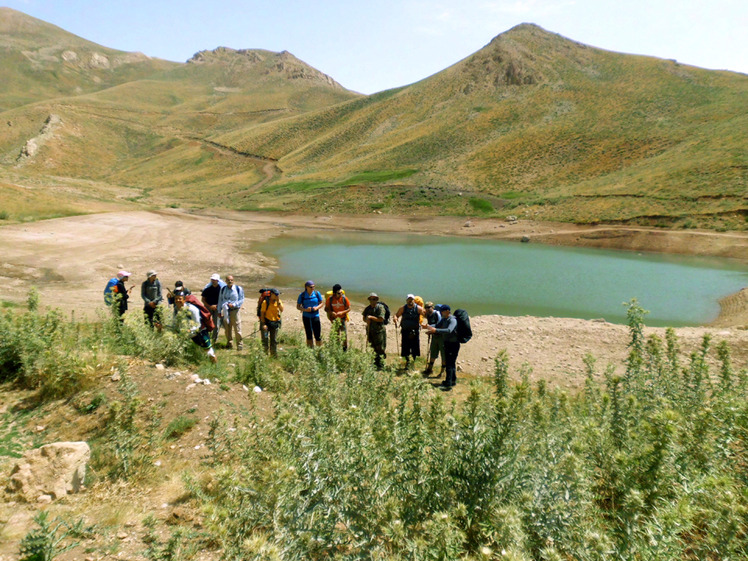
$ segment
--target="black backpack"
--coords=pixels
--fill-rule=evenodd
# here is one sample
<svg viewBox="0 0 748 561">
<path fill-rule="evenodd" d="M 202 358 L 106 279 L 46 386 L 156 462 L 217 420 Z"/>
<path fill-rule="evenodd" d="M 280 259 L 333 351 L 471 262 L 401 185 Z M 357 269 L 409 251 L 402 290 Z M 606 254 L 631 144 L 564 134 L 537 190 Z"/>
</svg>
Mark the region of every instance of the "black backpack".
<svg viewBox="0 0 748 561">
<path fill-rule="evenodd" d="M 385 325 L 389 324 L 390 320 L 391 313 L 389 308 L 386 303 L 380 301 L 378 304 L 380 304 L 384 307 L 385 311 L 384 319 L 381 325 Z M 372 315 L 374 312 L 374 308 L 372 305 L 368 305 L 364 311 L 364 315 Z"/>
<path fill-rule="evenodd" d="M 385 302 L 380 302 L 380 304 L 384 306 L 385 310 L 385 314 L 384 318 L 383 325 L 388 325 L 390 321 L 391 312 L 388 306 Z"/>
<path fill-rule="evenodd" d="M 472 338 L 472 331 L 469 316 L 467 311 L 463 309 L 458 309 L 453 313 L 457 321 L 456 332 L 459 342 L 465 344 Z"/>
</svg>

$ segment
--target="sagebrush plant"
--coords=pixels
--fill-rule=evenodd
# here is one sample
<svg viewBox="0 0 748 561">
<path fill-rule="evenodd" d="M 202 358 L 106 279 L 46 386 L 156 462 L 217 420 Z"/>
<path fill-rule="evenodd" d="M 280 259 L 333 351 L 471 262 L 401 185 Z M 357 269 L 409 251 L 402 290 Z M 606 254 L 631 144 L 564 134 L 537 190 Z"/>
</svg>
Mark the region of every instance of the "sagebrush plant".
<svg viewBox="0 0 748 561">
<path fill-rule="evenodd" d="M 31 530 L 21 541 L 19 555 L 19 561 L 51 561 L 56 557 L 78 546 L 78 542 L 66 543 L 70 542 L 70 538 L 79 538 L 91 530 L 85 527 L 83 518 L 72 524 L 58 517 L 53 521 L 49 521 L 49 511 L 40 511 L 34 517 L 34 521 L 38 527 Z"/>
<path fill-rule="evenodd" d="M 38 390 L 38 396 L 43 399 L 54 399 L 68 397 L 88 386 L 95 370 L 95 356 L 83 342 L 78 326 L 73 322 L 65 321 L 58 309 L 42 313 L 38 310 L 38 297 L 32 289 L 29 298 L 29 310 L 23 311 L 0 309 L 0 359 L 0 382 L 13 381 L 25 388 Z"/>
<path fill-rule="evenodd" d="M 665 340 L 644 336 L 643 311 L 634 300 L 628 304 L 631 341 L 625 363 L 598 374 L 593 356 L 584 357 L 588 374 L 584 391 L 572 396 L 541 383 L 531 386 L 527 367 L 520 367 L 520 383 L 510 383 L 511 364 L 505 351 L 497 355 L 493 384 L 475 382 L 463 405 L 449 404 L 426 381 L 375 371 L 370 352 L 343 351 L 333 337 L 321 349 L 293 348 L 281 359 L 287 390 L 274 396 L 274 412 L 270 417 L 252 416 L 249 431 L 229 430 L 232 423 L 248 423 L 248 418 L 216 421 L 211 429 L 214 474 L 190 485 L 195 497 L 203 503 L 207 528 L 223 545 L 226 558 L 435 559 L 681 559 L 744 558 L 748 552 L 748 461 L 748 389 L 745 372 L 735 373 L 727 346 L 717 344 L 718 373 L 709 371 L 711 341 L 706 340 L 687 362 L 682 361 L 674 332 L 667 330 Z"/>
<path fill-rule="evenodd" d="M 123 365 L 120 370 L 120 380 L 118 386 L 119 399 L 111 402 L 102 432 L 94 442 L 91 464 L 94 470 L 112 479 L 128 479 L 133 480 L 145 478 L 152 469 L 155 448 L 160 436 L 159 429 L 161 422 L 158 409 L 154 407 L 144 413 L 144 407 L 139 395 L 137 386 L 127 373 L 126 369 Z"/>
</svg>

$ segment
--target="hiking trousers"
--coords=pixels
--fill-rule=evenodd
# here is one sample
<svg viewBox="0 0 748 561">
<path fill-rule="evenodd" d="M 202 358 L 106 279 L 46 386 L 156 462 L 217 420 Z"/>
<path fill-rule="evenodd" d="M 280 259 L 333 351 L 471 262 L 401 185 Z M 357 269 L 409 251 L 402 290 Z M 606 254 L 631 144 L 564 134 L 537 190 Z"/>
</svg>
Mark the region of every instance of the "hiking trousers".
<svg viewBox="0 0 748 561">
<path fill-rule="evenodd" d="M 444 342 L 446 373 L 445 383 L 454 386 L 456 383 L 456 363 L 460 348 L 460 342 Z"/>
</svg>

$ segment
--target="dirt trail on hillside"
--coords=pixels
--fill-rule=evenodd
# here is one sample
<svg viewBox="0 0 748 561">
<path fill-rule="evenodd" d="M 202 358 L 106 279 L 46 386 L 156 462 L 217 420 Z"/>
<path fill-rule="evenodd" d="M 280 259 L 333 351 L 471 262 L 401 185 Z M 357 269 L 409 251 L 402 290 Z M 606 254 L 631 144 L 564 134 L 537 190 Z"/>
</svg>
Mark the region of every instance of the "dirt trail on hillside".
<svg viewBox="0 0 748 561">
<path fill-rule="evenodd" d="M 653 250 L 731 257 L 748 263 L 748 235 L 701 232 L 670 232 L 604 227 L 588 228 L 521 221 L 513 225 L 494 220 L 469 220 L 451 217 L 331 216 L 273 215 L 214 210 L 193 214 L 178 210 L 153 212 L 141 211 L 80 216 L 0 227 L 0 300 L 24 302 L 31 286 L 39 287 L 43 306 L 59 308 L 78 317 L 94 317 L 103 310 L 102 290 L 107 280 L 123 267 L 133 273 L 130 284 L 134 285 L 131 311 L 141 310 L 140 285 L 149 269 L 157 270 L 164 286 L 172 287 L 177 278 L 198 293 L 212 273 L 231 274 L 245 287 L 248 302 L 243 313 L 245 337 L 254 331 L 254 289 L 272 276 L 272 260 L 261 254 L 262 242 L 281 233 L 299 229 L 370 230 L 453 235 L 518 240 L 527 235 L 531 241 L 599 247 L 624 247 L 640 251 Z M 628 334 L 626 327 L 599 321 L 557 318 L 485 316 L 473 318 L 475 337 L 460 353 L 460 366 L 466 374 L 483 376 L 492 374 L 494 357 L 501 350 L 507 348 L 515 377 L 524 363 L 532 379 L 545 378 L 565 387 L 579 388 L 584 380 L 584 355 L 595 355 L 601 370 L 609 363 L 620 364 L 627 351 Z M 722 315 L 713 327 L 677 328 L 685 350 L 696 349 L 705 333 L 711 334 L 715 342 L 726 338 L 733 346 L 735 367 L 748 366 L 748 289 L 724 299 Z M 354 346 L 363 346 L 364 329 L 359 315 L 364 303 L 354 302 L 351 329 Z M 284 319 L 284 329 L 301 329 L 299 314 L 292 308 L 294 289 L 289 288 L 283 298 L 289 304 Z M 395 331 L 391 326 L 389 348 L 391 357 L 395 355 Z M 665 334 L 663 329 L 648 329 L 649 333 Z"/>
</svg>

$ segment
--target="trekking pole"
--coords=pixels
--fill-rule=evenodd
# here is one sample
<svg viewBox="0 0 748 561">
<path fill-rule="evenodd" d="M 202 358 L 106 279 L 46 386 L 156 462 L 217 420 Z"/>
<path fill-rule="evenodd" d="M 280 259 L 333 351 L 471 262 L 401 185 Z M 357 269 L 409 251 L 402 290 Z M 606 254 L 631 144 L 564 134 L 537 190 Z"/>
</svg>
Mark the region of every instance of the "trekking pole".
<svg viewBox="0 0 748 561">
<path fill-rule="evenodd" d="M 399 338 L 400 340 L 399 331 L 399 326 L 396 322 L 395 326 L 396 336 L 396 346 L 398 357 L 400 354 L 400 343 Z"/>
</svg>

